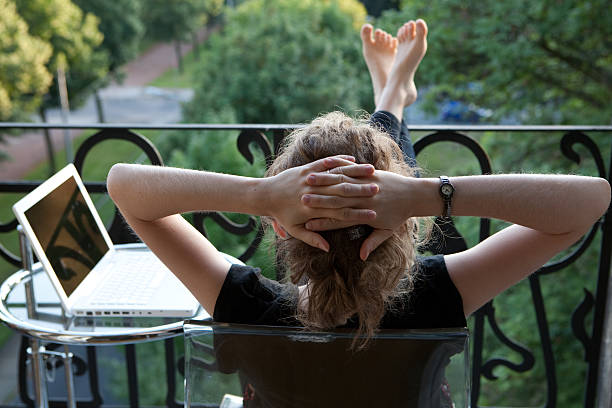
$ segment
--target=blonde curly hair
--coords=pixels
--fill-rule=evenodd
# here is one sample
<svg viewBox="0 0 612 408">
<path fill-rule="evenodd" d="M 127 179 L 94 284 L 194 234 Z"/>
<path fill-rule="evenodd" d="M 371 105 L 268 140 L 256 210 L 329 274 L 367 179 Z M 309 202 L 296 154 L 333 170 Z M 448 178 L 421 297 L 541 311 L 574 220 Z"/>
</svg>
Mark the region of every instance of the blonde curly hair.
<svg viewBox="0 0 612 408">
<path fill-rule="evenodd" d="M 366 236 L 351 240 L 349 228 L 320 232 L 330 245 L 329 252 L 314 248 L 295 238 L 277 241 L 277 257 L 289 269 L 288 277 L 294 285 L 306 281 L 307 302 L 304 307 L 297 307 L 297 319 L 308 329 L 329 329 L 345 323 L 350 317 L 357 316 L 359 325 L 353 345 L 365 346 L 379 326 L 387 308 L 392 308 L 394 301 L 401 294 L 412 290 L 412 277 L 410 273 L 415 261 L 418 223 L 415 219 L 409 219 L 394 231 L 392 236 L 371 253 L 365 262 L 360 259 L 359 250 Z M 406 164 L 399 146 L 387 135 L 364 120 L 353 119 L 340 112 L 334 112 L 319 117 L 306 127 L 296 130 L 286 137 L 278 155 L 268 170 L 265 176 L 273 176 L 289 168 L 300 166 L 325 157 L 342 154 L 355 156 L 356 163 L 368 163 L 379 169 L 412 176 L 416 171 Z"/>
</svg>

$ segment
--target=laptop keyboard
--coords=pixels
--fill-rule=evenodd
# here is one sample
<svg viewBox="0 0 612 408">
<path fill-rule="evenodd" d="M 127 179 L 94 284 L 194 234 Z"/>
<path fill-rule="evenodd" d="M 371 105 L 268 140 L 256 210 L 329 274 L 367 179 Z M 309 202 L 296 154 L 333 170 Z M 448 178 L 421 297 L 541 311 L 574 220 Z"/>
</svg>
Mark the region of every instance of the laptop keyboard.
<svg viewBox="0 0 612 408">
<path fill-rule="evenodd" d="M 158 288 L 167 272 L 166 268 L 156 257 L 143 257 L 141 253 L 131 253 L 127 252 L 116 257 L 105 266 L 107 276 L 93 294 L 90 304 L 98 306 L 103 305 L 125 305 L 132 306 L 147 305 Z"/>
</svg>

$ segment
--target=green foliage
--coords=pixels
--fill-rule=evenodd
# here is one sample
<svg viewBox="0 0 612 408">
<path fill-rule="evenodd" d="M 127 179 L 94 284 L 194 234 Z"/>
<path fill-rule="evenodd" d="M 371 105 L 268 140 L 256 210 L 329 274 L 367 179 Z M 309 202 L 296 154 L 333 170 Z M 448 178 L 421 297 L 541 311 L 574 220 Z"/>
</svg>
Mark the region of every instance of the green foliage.
<svg viewBox="0 0 612 408">
<path fill-rule="evenodd" d="M 146 28 L 147 35 L 156 40 L 160 41 L 183 40 L 187 39 L 189 34 L 195 31 L 204 25 L 206 12 L 210 10 L 211 12 L 219 10 L 219 4 L 218 0 L 147 0 L 143 2 L 142 14 L 142 18 Z"/>
<path fill-rule="evenodd" d="M 115 72 L 121 66 L 136 56 L 139 51 L 139 47 L 141 39 L 144 33 L 144 26 L 140 18 L 141 9 L 142 5 L 140 0 L 122 0 L 104 1 L 74 0 L 77 5 L 86 13 L 90 13 L 99 18 L 99 29 L 104 37 L 101 48 L 106 50 L 110 58 L 110 63 L 109 70 Z"/>
<path fill-rule="evenodd" d="M 91 14 L 85 14 L 73 3 L 69 0 L 16 0 L 18 14 L 28 23 L 30 35 L 37 37 L 51 44 L 53 51 L 48 67 L 54 74 L 59 65 L 65 64 L 67 75 L 67 84 L 71 105 L 76 106 L 83 102 L 90 93 L 98 86 L 97 81 L 101 80 L 107 74 L 108 62 L 106 52 L 97 49 L 102 42 L 103 36 L 98 29 L 98 18 Z M 45 102 L 49 105 L 56 105 L 58 92 L 54 83 L 49 93 L 50 97 Z"/>
<path fill-rule="evenodd" d="M 184 55 L 182 59 L 182 73 L 178 68 L 171 68 L 166 71 L 160 76 L 151 81 L 148 85 L 161 88 L 180 88 L 191 89 L 193 86 L 193 78 L 195 78 L 195 74 L 200 64 L 200 58 L 196 51 L 192 50 Z"/>
<path fill-rule="evenodd" d="M 526 0 L 496 1 L 433 0 L 428 2 L 404 1 L 401 12 L 386 11 L 378 23 L 386 29 L 396 29 L 401 22 L 420 17 L 428 22 L 430 30 L 428 52 L 417 75 L 418 84 L 430 86 L 429 107 L 433 109 L 438 98 L 449 97 L 493 109 L 497 119 L 511 117 L 527 123 L 608 124 L 612 117 L 612 106 L 609 102 L 612 96 L 612 44 L 609 40 L 612 34 L 612 13 L 608 0 L 584 1 L 530 1 Z"/>
<path fill-rule="evenodd" d="M 234 11 L 227 11 L 227 20 L 222 32 L 209 38 L 202 68 L 198 73 L 194 99 L 185 108 L 185 120 L 193 122 L 211 122 L 223 112 L 230 112 L 238 123 L 292 123 L 308 121 L 320 113 L 340 108 L 350 110 L 372 107 L 367 72 L 361 58 L 357 27 L 362 23 L 343 11 L 337 2 L 285 0 L 266 1 L 254 0 L 245 2 Z"/>
<path fill-rule="evenodd" d="M 38 106 L 41 98 L 48 90 L 52 77 L 46 67 L 51 55 L 51 48 L 48 43 L 29 34 L 27 24 L 17 13 L 15 3 L 11 0 L 0 0 L 0 51 L 0 121 L 6 121 L 19 119 L 31 112 Z"/>
</svg>

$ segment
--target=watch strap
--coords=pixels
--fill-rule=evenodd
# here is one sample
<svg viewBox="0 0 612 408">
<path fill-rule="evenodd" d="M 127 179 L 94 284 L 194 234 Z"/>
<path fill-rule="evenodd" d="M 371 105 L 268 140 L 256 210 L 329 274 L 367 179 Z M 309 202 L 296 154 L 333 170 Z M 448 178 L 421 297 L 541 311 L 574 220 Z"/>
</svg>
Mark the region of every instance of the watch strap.
<svg viewBox="0 0 612 408">
<path fill-rule="evenodd" d="M 442 217 L 449 218 L 451 217 L 452 198 L 454 191 L 454 187 L 450 181 L 448 176 L 443 175 L 439 177 L 440 181 L 440 194 L 442 198 L 444 204 L 444 208 L 442 213 Z M 448 187 L 445 186 L 450 186 L 450 192 L 447 193 Z"/>
</svg>

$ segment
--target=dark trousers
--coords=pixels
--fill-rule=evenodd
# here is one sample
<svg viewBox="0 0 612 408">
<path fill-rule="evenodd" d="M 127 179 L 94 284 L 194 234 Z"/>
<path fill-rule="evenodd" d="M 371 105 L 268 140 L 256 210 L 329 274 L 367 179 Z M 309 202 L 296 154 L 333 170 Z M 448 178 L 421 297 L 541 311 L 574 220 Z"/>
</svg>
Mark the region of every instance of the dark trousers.
<svg viewBox="0 0 612 408">
<path fill-rule="evenodd" d="M 415 152 L 413 147 L 408 129 L 404 120 L 400 121 L 392 113 L 385 111 L 377 111 L 371 115 L 370 122 L 375 126 L 387 133 L 399 146 L 403 153 L 406 163 L 414 167 L 416 164 Z"/>
</svg>

